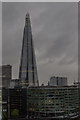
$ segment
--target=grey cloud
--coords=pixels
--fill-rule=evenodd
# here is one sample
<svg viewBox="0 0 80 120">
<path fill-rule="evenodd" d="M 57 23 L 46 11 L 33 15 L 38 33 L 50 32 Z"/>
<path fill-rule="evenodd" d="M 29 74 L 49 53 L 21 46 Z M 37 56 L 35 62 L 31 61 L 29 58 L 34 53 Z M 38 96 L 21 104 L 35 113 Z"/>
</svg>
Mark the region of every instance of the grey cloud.
<svg viewBox="0 0 80 120">
<path fill-rule="evenodd" d="M 23 32 L 25 20 L 25 16 L 27 12 L 30 12 L 32 27 L 33 36 L 34 44 L 36 52 L 37 63 L 38 67 L 38 71 L 40 83 L 46 83 L 53 72 L 57 74 L 58 73 L 65 76 L 66 74 L 69 78 L 69 83 L 72 83 L 72 80 L 74 76 L 77 80 L 77 69 L 78 49 L 78 35 L 77 37 L 78 29 L 77 21 L 78 19 L 78 8 L 77 10 L 78 4 L 76 3 L 17 3 L 13 2 L 15 3 L 3 3 L 3 12 L 2 10 L 3 16 L 3 25 L 2 23 L 3 31 L 3 43 L 2 47 L 3 59 L 3 64 L 9 64 L 9 63 L 13 65 L 13 77 L 18 77 L 19 64 L 20 60 L 21 48 L 23 36 Z M 71 71 L 71 75 L 69 74 Z M 74 71 L 73 69 L 74 67 Z M 72 68 L 72 72 L 71 70 Z"/>
</svg>

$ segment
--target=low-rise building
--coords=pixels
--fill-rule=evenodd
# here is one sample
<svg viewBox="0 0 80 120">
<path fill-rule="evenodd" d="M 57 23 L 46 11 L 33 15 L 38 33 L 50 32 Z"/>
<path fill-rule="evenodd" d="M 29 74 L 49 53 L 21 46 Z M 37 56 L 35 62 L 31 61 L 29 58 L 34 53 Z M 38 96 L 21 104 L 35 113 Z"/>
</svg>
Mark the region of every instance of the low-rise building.
<svg viewBox="0 0 80 120">
<path fill-rule="evenodd" d="M 26 107 L 27 102 L 26 99 L 27 101 L 26 94 L 27 96 L 26 91 L 26 89 L 22 88 L 10 88 L 8 91 L 8 97 L 9 95 L 8 104 L 8 116 L 9 114 L 8 118 L 25 118 L 27 113 L 26 114 L 27 108 L 26 110 L 27 105 Z"/>
<path fill-rule="evenodd" d="M 2 116 L 2 88 L 0 86 L 0 120 L 1 120 Z"/>
<path fill-rule="evenodd" d="M 35 118 L 35 120 L 38 118 L 41 119 L 53 119 L 67 118 L 78 117 L 80 113 L 79 108 L 79 100 L 78 91 L 78 87 L 74 86 L 56 86 L 39 86 L 37 87 L 18 88 L 11 88 L 7 89 L 8 93 L 8 97 L 5 97 L 5 94 L 4 97 L 5 98 L 7 98 L 6 102 L 3 98 L 4 102 L 5 101 L 3 105 L 4 110 L 8 110 L 7 111 L 8 118 L 12 119 L 13 118 L 31 118 Z M 6 103 L 7 100 L 8 100 L 7 104 Z M 7 105 L 7 107 L 5 106 Z"/>
<path fill-rule="evenodd" d="M 4 87 L 2 89 L 2 120 L 8 119 L 8 104 L 9 106 L 8 101 L 8 89 Z"/>
<path fill-rule="evenodd" d="M 28 116 L 31 117 L 49 118 L 70 118 L 75 116 L 76 118 L 79 114 L 79 103 L 78 88 L 74 86 L 70 86 L 58 87 L 41 86 L 39 87 L 31 87 L 27 89 L 27 106 Z"/>
<path fill-rule="evenodd" d="M 19 79 L 11 79 L 9 88 L 17 88 L 19 85 Z"/>
</svg>

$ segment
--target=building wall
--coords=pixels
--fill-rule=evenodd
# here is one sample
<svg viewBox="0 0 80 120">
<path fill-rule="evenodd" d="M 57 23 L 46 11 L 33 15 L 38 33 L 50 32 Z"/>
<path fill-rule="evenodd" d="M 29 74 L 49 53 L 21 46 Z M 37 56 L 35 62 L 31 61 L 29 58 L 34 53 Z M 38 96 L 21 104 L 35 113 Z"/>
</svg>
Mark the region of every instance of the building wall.
<svg viewBox="0 0 80 120">
<path fill-rule="evenodd" d="M 8 88 L 14 88 L 19 86 L 19 79 L 11 79 L 10 83 L 10 87 Z"/>
<path fill-rule="evenodd" d="M 25 112 L 27 111 L 26 106 L 26 89 L 16 88 L 12 89 L 9 89 L 8 93 L 9 97 L 8 102 L 9 107 L 8 108 L 9 114 L 10 116 L 8 117 L 12 118 L 16 118 L 25 117 L 27 113 Z"/>
<path fill-rule="evenodd" d="M 0 87 L 0 120 L 2 117 L 2 89 Z"/>
<path fill-rule="evenodd" d="M 0 76 L 1 79 L 0 80 L 2 80 L 2 87 L 4 87 L 8 88 L 10 84 L 10 81 L 12 77 L 12 66 L 10 65 L 4 65 L 0 66 L 0 74 L 1 78 Z"/>
<path fill-rule="evenodd" d="M 2 120 L 8 119 L 8 89 L 4 88 L 2 88 Z"/>
<path fill-rule="evenodd" d="M 57 77 L 53 76 L 50 78 L 49 85 L 50 86 L 67 86 L 67 78 L 65 77 Z"/>
<path fill-rule="evenodd" d="M 27 93 L 27 100 L 28 108 L 27 106 L 28 114 L 29 116 L 33 116 L 48 117 L 61 118 L 75 116 L 78 114 L 79 110 L 79 104 L 78 89 L 75 87 L 40 87 L 38 88 L 28 88 Z"/>
<path fill-rule="evenodd" d="M 66 118 L 74 116 L 77 116 L 79 113 L 79 101 L 78 92 L 78 88 L 74 86 L 58 87 L 40 86 L 38 87 L 30 87 L 26 89 L 22 88 L 7 89 L 3 89 L 4 93 L 5 93 L 3 97 L 3 111 L 7 111 L 6 113 L 8 118 L 22 118 L 28 117 L 26 118 L 33 117 L 37 118 L 38 117 L 43 118 L 47 117 L 48 118 Z"/>
<path fill-rule="evenodd" d="M 36 64 L 35 53 L 33 44 L 33 40 L 31 28 L 30 18 L 29 14 L 26 14 L 25 23 L 24 31 L 23 38 L 22 48 L 21 59 L 20 67 L 19 74 L 20 86 L 24 87 L 31 86 L 39 86 L 39 84 L 37 72 L 37 68 Z"/>
</svg>

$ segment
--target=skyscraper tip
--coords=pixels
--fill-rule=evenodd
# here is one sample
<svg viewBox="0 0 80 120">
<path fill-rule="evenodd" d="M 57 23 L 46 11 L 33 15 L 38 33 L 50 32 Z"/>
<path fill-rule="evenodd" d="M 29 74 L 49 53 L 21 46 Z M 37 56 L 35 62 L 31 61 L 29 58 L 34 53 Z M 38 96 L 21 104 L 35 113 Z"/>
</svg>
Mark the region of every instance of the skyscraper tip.
<svg viewBox="0 0 80 120">
<path fill-rule="evenodd" d="M 27 12 L 26 17 L 30 16 L 29 15 L 29 12 Z"/>
<path fill-rule="evenodd" d="M 27 13 L 25 19 L 25 24 L 26 26 L 29 21 L 30 23 L 30 16 L 28 12 Z"/>
</svg>

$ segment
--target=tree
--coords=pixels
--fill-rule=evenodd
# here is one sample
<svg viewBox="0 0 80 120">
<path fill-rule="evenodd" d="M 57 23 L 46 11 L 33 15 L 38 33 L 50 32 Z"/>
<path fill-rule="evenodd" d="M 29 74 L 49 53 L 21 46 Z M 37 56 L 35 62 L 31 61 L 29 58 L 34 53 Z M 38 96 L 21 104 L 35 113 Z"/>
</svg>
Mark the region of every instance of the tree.
<svg viewBox="0 0 80 120">
<path fill-rule="evenodd" d="M 17 109 L 13 109 L 11 113 L 11 116 L 19 116 L 19 110 Z"/>
</svg>

